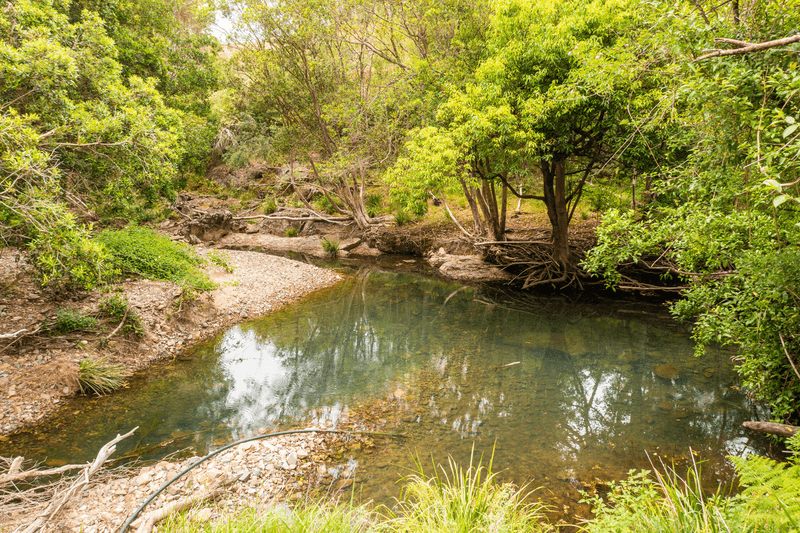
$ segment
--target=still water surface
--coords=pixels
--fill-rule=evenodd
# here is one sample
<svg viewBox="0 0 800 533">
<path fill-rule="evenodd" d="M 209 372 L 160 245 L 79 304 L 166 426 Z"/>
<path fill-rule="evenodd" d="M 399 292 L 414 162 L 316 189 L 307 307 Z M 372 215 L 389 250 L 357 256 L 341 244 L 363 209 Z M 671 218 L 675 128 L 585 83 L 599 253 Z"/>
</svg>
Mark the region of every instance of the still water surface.
<svg viewBox="0 0 800 533">
<path fill-rule="evenodd" d="M 242 324 L 191 350 L 188 356 L 135 379 L 129 388 L 112 396 L 71 402 L 53 425 L 0 444 L 0 455 L 22 454 L 56 464 L 89 460 L 104 443 L 138 424 L 138 434 L 119 445 L 117 454 L 154 459 L 190 446 L 199 455 L 221 443 L 251 435 L 261 429 L 318 423 L 335 423 L 345 411 L 369 419 L 385 419 L 409 436 L 353 457 L 360 494 L 380 500 L 397 494 L 396 482 L 417 455 L 425 462 L 446 462 L 448 454 L 465 463 L 472 453 L 494 455 L 494 467 L 502 479 L 541 488 L 542 499 L 557 497 L 560 506 L 576 506 L 579 487 L 624 476 L 629 468 L 649 466 L 649 459 L 682 462 L 694 449 L 712 483 L 729 481 L 732 472 L 724 456 L 762 451 L 761 444 L 749 441 L 740 424 L 752 417 L 754 408 L 737 387 L 728 352 L 712 351 L 700 359 L 693 357 L 693 346 L 686 329 L 668 318 L 665 306 L 613 302 L 601 304 L 573 303 L 560 298 L 523 297 L 485 289 L 475 289 L 416 275 L 363 271 L 343 283 L 267 317 Z"/>
</svg>

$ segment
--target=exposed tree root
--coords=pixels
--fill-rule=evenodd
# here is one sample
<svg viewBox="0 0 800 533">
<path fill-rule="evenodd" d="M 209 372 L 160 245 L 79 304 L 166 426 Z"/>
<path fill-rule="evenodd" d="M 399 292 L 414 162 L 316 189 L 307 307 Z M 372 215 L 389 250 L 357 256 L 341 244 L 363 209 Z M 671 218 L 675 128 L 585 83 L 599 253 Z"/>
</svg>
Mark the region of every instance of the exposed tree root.
<svg viewBox="0 0 800 533">
<path fill-rule="evenodd" d="M 474 243 L 484 254 L 484 259 L 498 265 L 515 275 L 511 284 L 521 284 L 524 290 L 548 285 L 561 290 L 574 286 L 579 289 L 584 289 L 586 285 L 594 285 L 604 283 L 602 279 L 589 274 L 580 267 L 587 251 L 595 244 L 593 234 L 585 231 L 572 236 L 570 243 L 570 263 L 565 267 L 553 258 L 551 241 L 545 231 L 540 231 L 529 240 L 489 241 Z M 677 293 L 685 290 L 690 286 L 684 281 L 703 277 L 721 277 L 731 274 L 728 270 L 704 275 L 682 271 L 674 264 L 666 260 L 663 255 L 621 265 L 621 282 L 617 288 L 622 290 L 635 291 Z"/>
</svg>

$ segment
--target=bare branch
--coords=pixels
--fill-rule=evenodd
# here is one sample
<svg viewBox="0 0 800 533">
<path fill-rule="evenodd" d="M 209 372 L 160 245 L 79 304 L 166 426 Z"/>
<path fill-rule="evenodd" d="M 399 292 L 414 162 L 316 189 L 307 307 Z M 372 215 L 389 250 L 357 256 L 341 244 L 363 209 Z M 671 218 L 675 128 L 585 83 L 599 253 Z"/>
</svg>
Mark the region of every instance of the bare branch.
<svg viewBox="0 0 800 533">
<path fill-rule="evenodd" d="M 791 366 L 798 378 L 800 378 L 800 373 L 794 363 L 786 347 L 784 339 L 781 333 L 779 333 L 779 337 L 786 356 Z"/>
<path fill-rule="evenodd" d="M 693 61 L 696 62 L 713 57 L 750 53 L 793 43 L 800 42 L 800 34 L 780 39 L 753 44 L 746 43 L 743 41 L 738 41 L 730 39 L 724 39 L 718 38 L 714 41 L 740 46 L 739 48 L 726 50 L 717 49 L 710 53 L 700 56 Z"/>
</svg>

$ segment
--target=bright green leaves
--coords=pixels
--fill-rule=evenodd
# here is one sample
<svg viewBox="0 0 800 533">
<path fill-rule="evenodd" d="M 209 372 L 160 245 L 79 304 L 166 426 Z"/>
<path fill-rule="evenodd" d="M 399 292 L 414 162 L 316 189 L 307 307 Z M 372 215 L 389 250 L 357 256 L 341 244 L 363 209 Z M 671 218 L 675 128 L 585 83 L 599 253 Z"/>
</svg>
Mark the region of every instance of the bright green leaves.
<svg viewBox="0 0 800 533">
<path fill-rule="evenodd" d="M 781 136 L 785 139 L 791 135 L 797 130 L 798 126 L 793 116 L 788 116 L 783 119 L 788 125 L 783 131 Z"/>
<path fill-rule="evenodd" d="M 585 263 L 592 272 L 604 273 L 613 285 L 620 279 L 616 266 L 634 263 L 669 265 L 689 286 L 684 299 L 674 305 L 673 312 L 682 317 L 695 319 L 694 337 L 701 344 L 717 342 L 739 346 L 738 367 L 745 383 L 756 397 L 770 404 L 775 419 L 792 420 L 800 416 L 800 382 L 791 368 L 780 340 L 784 338 L 789 355 L 800 353 L 800 324 L 798 320 L 800 216 L 795 199 L 800 198 L 800 134 L 795 126 L 800 112 L 800 83 L 795 55 L 772 51 L 690 62 L 720 37 L 759 42 L 789 35 L 800 22 L 800 12 L 776 0 L 765 0 L 733 25 L 731 13 L 723 10 L 700 14 L 691 2 L 663 4 L 653 14 L 653 31 L 642 35 L 638 44 L 642 60 L 671 75 L 657 78 L 665 95 L 644 122 L 661 135 L 648 138 L 647 148 L 667 147 L 666 152 L 653 151 L 660 182 L 655 184 L 656 200 L 647 206 L 646 216 L 639 220 L 608 213 L 598 231 L 599 242 Z M 698 19 L 708 15 L 709 23 Z"/>
<path fill-rule="evenodd" d="M 433 126 L 410 131 L 403 154 L 386 174 L 384 178 L 392 190 L 392 197 L 404 208 L 415 213 L 423 211 L 427 204 L 428 192 L 436 194 L 446 191 L 454 191 L 458 185 L 458 177 L 465 174 L 462 167 L 465 156 L 463 148 L 448 131 Z"/>
</svg>

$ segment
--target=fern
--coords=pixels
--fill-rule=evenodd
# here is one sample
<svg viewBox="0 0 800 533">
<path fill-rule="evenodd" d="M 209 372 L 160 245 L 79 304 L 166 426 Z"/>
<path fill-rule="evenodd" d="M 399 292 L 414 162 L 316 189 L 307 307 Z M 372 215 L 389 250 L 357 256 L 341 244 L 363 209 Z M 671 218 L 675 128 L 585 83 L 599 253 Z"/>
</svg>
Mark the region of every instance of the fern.
<svg viewBox="0 0 800 533">
<path fill-rule="evenodd" d="M 744 488 L 741 494 L 744 509 L 748 512 L 751 523 L 779 526 L 781 531 L 800 531 L 800 464 L 779 463 L 764 457 L 754 456 L 749 458 L 731 457 Z"/>
</svg>

